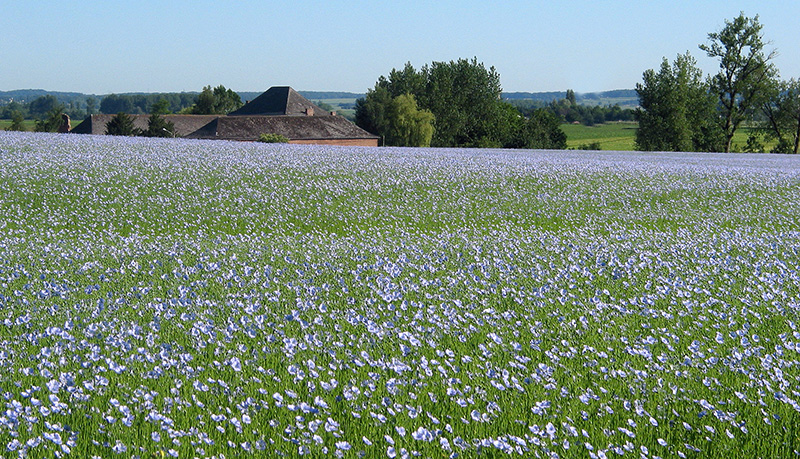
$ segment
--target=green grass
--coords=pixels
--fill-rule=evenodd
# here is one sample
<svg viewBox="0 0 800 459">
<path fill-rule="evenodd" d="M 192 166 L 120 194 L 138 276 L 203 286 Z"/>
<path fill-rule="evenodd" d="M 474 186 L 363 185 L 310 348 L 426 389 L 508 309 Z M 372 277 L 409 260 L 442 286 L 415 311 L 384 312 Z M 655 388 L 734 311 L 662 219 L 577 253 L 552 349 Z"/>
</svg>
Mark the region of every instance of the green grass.
<svg viewBox="0 0 800 459">
<path fill-rule="evenodd" d="M 355 116 L 355 112 L 354 108 L 342 108 L 342 105 L 349 106 L 356 103 L 356 99 L 349 98 L 347 99 L 313 99 L 314 102 L 320 101 L 328 104 L 334 107 L 335 111 L 340 115 L 352 120 Z"/>
<path fill-rule="evenodd" d="M 36 120 L 24 120 L 23 125 L 24 129 L 28 131 L 34 131 L 36 124 Z M 12 121 L 8 119 L 0 119 L 0 130 L 6 130 L 12 123 Z"/>
<path fill-rule="evenodd" d="M 634 122 L 616 122 L 590 126 L 578 124 L 562 124 L 561 128 L 567 136 L 567 147 L 573 149 L 577 149 L 595 143 L 599 144 L 601 150 L 612 151 L 635 151 L 635 137 L 638 124 Z M 745 148 L 749 136 L 753 132 L 752 128 L 745 127 L 738 129 L 734 136 L 733 145 L 733 151 L 741 151 Z M 766 150 L 770 149 L 774 144 L 767 142 Z"/>
<path fill-rule="evenodd" d="M 567 136 L 567 147 L 577 149 L 584 145 L 595 143 L 599 144 L 601 150 L 628 151 L 634 150 L 634 141 L 637 123 L 609 123 L 593 126 L 587 126 L 579 124 L 562 124 L 561 128 Z"/>
</svg>

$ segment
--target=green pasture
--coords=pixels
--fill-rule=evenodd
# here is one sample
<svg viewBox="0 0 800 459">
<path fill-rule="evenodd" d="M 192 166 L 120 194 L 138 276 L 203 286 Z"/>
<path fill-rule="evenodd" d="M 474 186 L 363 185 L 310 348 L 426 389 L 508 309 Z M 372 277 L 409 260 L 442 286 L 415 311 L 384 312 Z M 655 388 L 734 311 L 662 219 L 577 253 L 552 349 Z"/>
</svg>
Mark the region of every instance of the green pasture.
<svg viewBox="0 0 800 459">
<path fill-rule="evenodd" d="M 561 128 L 567 136 L 567 142 L 568 148 L 575 149 L 579 149 L 583 146 L 595 143 L 599 144 L 601 150 L 625 151 L 630 151 L 634 150 L 634 140 L 637 127 L 637 123 L 609 123 L 593 126 L 587 126 L 580 124 L 563 124 Z"/>
<path fill-rule="evenodd" d="M 567 144 L 569 149 L 585 149 L 590 145 L 595 143 L 599 144 L 601 150 L 612 151 L 635 151 L 635 139 L 638 123 L 632 122 L 615 122 L 589 126 L 578 124 L 562 124 L 561 128 L 567 136 Z M 754 129 L 745 127 L 738 130 L 734 136 L 733 151 L 741 151 L 745 148 L 748 138 Z M 770 150 L 772 143 L 766 143 L 766 150 Z"/>
<path fill-rule="evenodd" d="M 34 131 L 36 123 L 35 120 L 24 120 L 23 123 L 25 130 L 30 131 Z M 12 124 L 12 120 L 8 119 L 0 119 L 0 130 L 6 130 Z"/>
</svg>

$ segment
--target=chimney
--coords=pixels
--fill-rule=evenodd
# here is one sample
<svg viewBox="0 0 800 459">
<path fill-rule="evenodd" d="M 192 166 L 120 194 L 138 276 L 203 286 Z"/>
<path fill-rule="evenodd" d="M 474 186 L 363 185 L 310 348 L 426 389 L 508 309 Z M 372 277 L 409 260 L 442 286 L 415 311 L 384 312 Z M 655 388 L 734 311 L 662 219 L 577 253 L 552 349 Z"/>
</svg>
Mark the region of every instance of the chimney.
<svg viewBox="0 0 800 459">
<path fill-rule="evenodd" d="M 66 133 L 70 132 L 71 128 L 71 123 L 70 119 L 68 115 L 62 113 L 61 118 L 62 116 L 62 121 L 60 127 L 59 125 L 58 132 L 61 133 Z"/>
</svg>

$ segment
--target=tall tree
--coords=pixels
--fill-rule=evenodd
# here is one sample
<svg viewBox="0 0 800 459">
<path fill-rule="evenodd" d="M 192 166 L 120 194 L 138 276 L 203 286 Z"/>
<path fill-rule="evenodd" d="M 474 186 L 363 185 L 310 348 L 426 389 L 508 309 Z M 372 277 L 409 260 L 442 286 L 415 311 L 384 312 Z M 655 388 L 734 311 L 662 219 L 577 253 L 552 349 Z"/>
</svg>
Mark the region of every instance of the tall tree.
<svg viewBox="0 0 800 459">
<path fill-rule="evenodd" d="M 86 100 L 86 107 L 87 115 L 91 115 L 95 113 L 97 109 L 97 100 L 93 97 L 88 97 Z"/>
<path fill-rule="evenodd" d="M 63 114 L 65 107 L 61 103 L 52 108 L 42 117 L 36 121 L 35 130 L 37 132 L 58 132 L 63 120 Z"/>
<path fill-rule="evenodd" d="M 702 72 L 696 65 L 694 58 L 688 53 L 678 56 L 671 66 L 665 57 L 658 72 L 652 69 L 646 70 L 643 75 L 643 82 L 636 85 L 640 106 L 636 112 L 636 118 L 639 123 L 635 139 L 636 149 L 648 151 L 718 151 L 723 148 L 722 131 L 718 129 L 714 121 L 716 117 L 716 99 L 709 91 L 709 86 L 703 79 Z"/>
<path fill-rule="evenodd" d="M 770 98 L 764 103 L 763 109 L 766 119 L 765 128 L 767 136 L 777 141 L 776 146 L 773 151 L 779 153 L 790 153 L 797 154 L 800 149 L 800 80 L 793 79 L 789 81 L 777 83 Z"/>
<path fill-rule="evenodd" d="M 501 146 L 501 140 L 495 135 L 497 122 L 504 120 L 501 93 L 500 77 L 494 67 L 487 68 L 474 57 L 472 60 L 463 59 L 447 62 L 435 62 L 422 68 L 421 72 L 425 78 L 426 84 L 424 94 L 419 97 L 420 106 L 429 109 L 436 118 L 436 129 L 432 142 L 432 146 Z"/>
<path fill-rule="evenodd" d="M 720 71 L 711 78 L 711 90 L 719 98 L 721 126 L 726 137 L 725 152 L 730 152 L 734 134 L 743 122 L 749 118 L 762 103 L 770 85 L 770 81 L 777 76 L 777 70 L 771 61 L 776 55 L 776 51 L 766 52 L 761 30 L 762 26 L 757 16 L 750 18 L 742 13 L 732 21 L 726 21 L 722 30 L 708 35 L 709 42 L 699 46 L 710 57 L 719 59 Z"/>
<path fill-rule="evenodd" d="M 134 104 L 132 98 L 128 95 L 109 94 L 102 99 L 100 103 L 100 112 L 105 114 L 120 113 L 128 113 L 134 110 Z"/>
<path fill-rule="evenodd" d="M 560 121 L 558 117 L 545 109 L 537 109 L 524 123 L 521 136 L 522 142 L 522 148 L 537 149 L 567 149 L 566 135 L 560 127 Z"/>
<path fill-rule="evenodd" d="M 389 89 L 381 85 L 379 81 L 373 89 L 368 90 L 364 98 L 359 98 L 355 104 L 355 121 L 358 126 L 370 133 L 380 136 L 385 140 L 388 128 L 387 116 L 393 97 Z"/>
<path fill-rule="evenodd" d="M 576 96 L 574 90 L 570 89 L 568 89 L 566 93 L 566 99 L 572 107 L 576 105 Z"/>
<path fill-rule="evenodd" d="M 27 110 L 26 106 L 16 101 L 12 101 L 5 105 L 0 108 L 0 118 L 7 119 L 12 119 L 18 113 L 22 115 L 24 120 Z"/>
<path fill-rule="evenodd" d="M 414 95 L 417 99 L 425 90 L 425 76 L 420 72 L 416 71 L 409 61 L 405 65 L 402 70 L 393 69 L 389 74 L 388 78 L 380 77 L 377 84 L 388 89 L 391 94 L 394 98 L 406 94 Z"/>
</svg>

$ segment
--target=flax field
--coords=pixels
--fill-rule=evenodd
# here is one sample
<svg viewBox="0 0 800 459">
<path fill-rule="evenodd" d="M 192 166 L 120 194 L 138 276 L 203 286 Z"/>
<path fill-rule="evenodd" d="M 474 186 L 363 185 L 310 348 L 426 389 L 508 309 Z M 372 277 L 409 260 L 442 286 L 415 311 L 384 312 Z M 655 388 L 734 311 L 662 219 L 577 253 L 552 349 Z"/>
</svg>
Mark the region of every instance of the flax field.
<svg viewBox="0 0 800 459">
<path fill-rule="evenodd" d="M 334 147 L 1 132 L 0 137 L 0 458 L 158 458 L 307 457 L 388 458 L 665 458 L 796 457 L 800 447 L 800 158 L 775 155 Z"/>
</svg>

